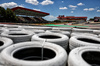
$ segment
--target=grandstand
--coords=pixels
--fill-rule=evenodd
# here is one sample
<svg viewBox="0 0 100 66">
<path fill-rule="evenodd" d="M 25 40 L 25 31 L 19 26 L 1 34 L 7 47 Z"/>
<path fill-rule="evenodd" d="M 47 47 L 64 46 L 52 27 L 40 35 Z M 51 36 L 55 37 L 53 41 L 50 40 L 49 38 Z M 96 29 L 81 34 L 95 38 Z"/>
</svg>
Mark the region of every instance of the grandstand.
<svg viewBox="0 0 100 66">
<path fill-rule="evenodd" d="M 39 11 L 29 9 L 21 7 L 17 7 L 10 9 L 15 13 L 18 18 L 18 22 L 23 23 L 48 23 L 48 21 L 42 18 L 48 15 L 50 14 L 48 13 L 47 13 Z"/>
<path fill-rule="evenodd" d="M 56 18 L 59 18 L 57 19 L 61 21 L 72 22 L 78 22 L 79 23 L 86 22 L 87 18 L 88 17 L 81 17 L 69 16 L 60 15 Z"/>
</svg>

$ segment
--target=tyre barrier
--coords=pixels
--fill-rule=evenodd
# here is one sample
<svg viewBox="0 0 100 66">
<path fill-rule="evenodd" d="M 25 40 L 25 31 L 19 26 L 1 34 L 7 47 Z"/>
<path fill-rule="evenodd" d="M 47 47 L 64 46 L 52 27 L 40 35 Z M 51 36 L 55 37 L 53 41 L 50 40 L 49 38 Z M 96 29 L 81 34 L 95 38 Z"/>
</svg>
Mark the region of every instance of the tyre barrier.
<svg viewBox="0 0 100 66">
<path fill-rule="evenodd" d="M 9 28 L 18 28 L 20 26 L 18 25 L 4 25 L 4 27 Z"/>
<path fill-rule="evenodd" d="M 35 33 L 36 34 L 41 33 L 45 33 L 45 30 L 39 30 L 33 29 L 31 30 L 32 29 L 26 31 L 31 31 Z M 26 30 L 26 29 L 25 28 L 25 30 Z"/>
<path fill-rule="evenodd" d="M 100 34 L 100 30 L 93 30 L 93 33 L 99 35 Z"/>
<path fill-rule="evenodd" d="M 65 35 L 69 37 L 70 37 L 70 32 L 66 31 L 56 30 L 48 30 L 45 32 L 56 33 L 60 33 Z"/>
<path fill-rule="evenodd" d="M 43 30 L 52 30 L 52 27 L 46 27 L 40 26 L 42 27 L 34 27 L 34 29 Z"/>
<path fill-rule="evenodd" d="M 21 31 L 25 29 L 17 28 L 6 28 L 10 31 Z"/>
<path fill-rule="evenodd" d="M 52 30 L 52 27 L 34 27 L 34 29 L 43 30 Z"/>
<path fill-rule="evenodd" d="M 3 60 L 5 64 L 3 65 L 12 66 L 66 66 L 67 60 L 67 54 L 65 50 L 61 47 L 58 45 L 51 43 L 45 42 L 43 45 L 43 49 L 42 46 L 41 42 L 20 42 L 22 43 L 18 43 L 10 46 L 4 49 L 1 53 L 2 60 Z"/>
<path fill-rule="evenodd" d="M 35 30 L 34 27 L 30 26 L 21 26 L 20 28 L 27 30 Z"/>
<path fill-rule="evenodd" d="M 100 46 L 100 39 L 96 37 L 88 36 L 82 35 L 84 36 L 74 36 L 70 38 L 69 42 L 69 46 L 70 50 L 71 50 L 77 47 L 86 46 Z"/>
<path fill-rule="evenodd" d="M 10 31 L 4 28 L 1 28 L 0 31 L 0 36 L 1 34 L 1 33 Z"/>
<path fill-rule="evenodd" d="M 0 27 L 4 27 L 4 24 L 0 24 Z"/>
<path fill-rule="evenodd" d="M 93 30 L 91 29 L 84 29 L 74 28 L 73 27 L 72 32 L 76 32 L 85 33 L 93 33 Z"/>
<path fill-rule="evenodd" d="M 100 34 L 99 33 L 98 38 L 100 38 Z"/>
<path fill-rule="evenodd" d="M 45 30 L 33 30 L 34 33 L 37 34 L 41 33 L 45 33 Z"/>
<path fill-rule="evenodd" d="M 52 30 L 59 30 L 71 32 L 72 30 L 72 28 L 67 28 L 57 27 L 53 27 Z"/>
<path fill-rule="evenodd" d="M 67 49 L 69 38 L 65 35 L 58 33 L 49 33 L 45 32 L 47 33 L 41 33 L 33 35 L 31 40 L 34 41 L 42 41 L 46 40 L 46 42 L 51 42 L 57 44 L 61 46 L 65 49 Z"/>
<path fill-rule="evenodd" d="M 52 27 L 43 27 L 41 26 L 42 27 L 37 26 L 36 28 L 36 26 L 32 27 L 33 26 L 27 26 L 29 27 L 22 26 L 23 29 L 30 30 L 52 30 Z"/>
<path fill-rule="evenodd" d="M 1 57 L 1 52 L 0 55 L 0 66 L 4 66 L 5 63 L 4 62 Z"/>
<path fill-rule="evenodd" d="M 27 27 L 29 28 L 26 27 L 23 29 L 34 32 L 36 34 L 41 33 L 45 33 L 45 30 L 35 29 L 33 28 L 35 27 Z"/>
<path fill-rule="evenodd" d="M 1 51 L 5 48 L 13 44 L 13 41 L 11 39 L 4 37 L 0 37 L 0 53 L 1 55 Z M 0 66 L 3 66 L 4 63 L 0 55 Z"/>
<path fill-rule="evenodd" d="M 96 46 L 84 46 L 86 47 L 81 47 L 73 49 L 70 53 L 68 59 L 68 66 L 100 66 L 100 47 Z"/>
<path fill-rule="evenodd" d="M 73 32 L 72 34 L 71 32 L 71 37 L 76 36 L 82 35 L 89 36 L 98 37 L 98 35 L 90 33 L 83 33 Z"/>
<path fill-rule="evenodd" d="M 12 43 L 13 45 L 13 41 L 11 39 L 4 37 L 0 37 L 0 52 L 5 48 L 11 45 Z"/>
<path fill-rule="evenodd" d="M 13 31 L 5 32 L 1 33 L 1 36 L 7 37 L 13 40 L 14 43 L 24 42 L 29 41 L 31 41 L 31 38 L 34 33 L 30 31 L 26 31 L 24 30 L 22 31 Z"/>
</svg>

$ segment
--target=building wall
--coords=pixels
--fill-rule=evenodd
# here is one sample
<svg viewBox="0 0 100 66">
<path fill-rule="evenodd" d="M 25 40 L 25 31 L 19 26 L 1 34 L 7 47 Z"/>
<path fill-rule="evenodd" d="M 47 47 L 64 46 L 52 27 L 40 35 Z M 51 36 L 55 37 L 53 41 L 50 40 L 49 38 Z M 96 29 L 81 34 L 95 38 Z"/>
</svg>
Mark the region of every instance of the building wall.
<svg viewBox="0 0 100 66">
<path fill-rule="evenodd" d="M 94 17 L 94 22 L 100 22 L 100 17 Z"/>
<path fill-rule="evenodd" d="M 82 22 L 80 23 L 85 22 L 86 22 L 87 18 L 88 17 L 80 17 L 68 16 L 65 17 L 64 15 L 56 17 L 59 18 L 57 19 L 61 21 L 74 22 Z"/>
</svg>

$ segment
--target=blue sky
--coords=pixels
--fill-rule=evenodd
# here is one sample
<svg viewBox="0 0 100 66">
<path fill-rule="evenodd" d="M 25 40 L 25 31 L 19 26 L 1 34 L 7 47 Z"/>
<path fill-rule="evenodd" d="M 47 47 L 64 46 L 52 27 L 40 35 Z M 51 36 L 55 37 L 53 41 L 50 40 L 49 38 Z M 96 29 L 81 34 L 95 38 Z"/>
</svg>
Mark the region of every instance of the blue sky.
<svg viewBox="0 0 100 66">
<path fill-rule="evenodd" d="M 59 15 L 72 16 L 86 16 L 89 18 L 87 19 L 92 18 L 94 18 L 92 17 L 99 16 L 100 18 L 100 0 L 0 0 L 0 6 L 1 6 L 5 8 L 12 8 L 18 6 L 19 6 L 31 9 L 38 10 L 44 12 L 50 13 L 50 15 L 45 17 L 45 19 L 52 21 L 53 20 L 57 19 L 58 14 Z"/>
</svg>

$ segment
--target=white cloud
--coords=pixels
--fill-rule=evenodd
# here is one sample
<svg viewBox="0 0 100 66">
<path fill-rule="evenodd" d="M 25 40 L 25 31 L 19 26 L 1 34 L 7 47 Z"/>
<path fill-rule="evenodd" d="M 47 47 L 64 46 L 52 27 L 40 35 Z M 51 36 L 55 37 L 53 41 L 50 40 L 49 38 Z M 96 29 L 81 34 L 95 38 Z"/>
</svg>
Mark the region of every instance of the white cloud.
<svg viewBox="0 0 100 66">
<path fill-rule="evenodd" d="M 85 5 L 83 3 L 79 3 L 76 5 L 80 6 Z"/>
<path fill-rule="evenodd" d="M 89 8 L 89 12 L 90 11 L 96 10 L 93 8 Z"/>
<path fill-rule="evenodd" d="M 74 11 L 71 11 L 71 13 L 74 13 Z"/>
<path fill-rule="evenodd" d="M 54 2 L 50 0 L 45 0 L 39 4 L 45 5 L 54 4 Z"/>
<path fill-rule="evenodd" d="M 40 3 L 36 0 L 25 0 L 26 3 L 29 3 L 34 5 L 38 5 Z"/>
<path fill-rule="evenodd" d="M 97 12 L 100 12 L 100 10 L 97 10 Z"/>
<path fill-rule="evenodd" d="M 68 6 L 71 8 L 76 8 L 78 6 L 70 5 Z"/>
<path fill-rule="evenodd" d="M 17 5 L 20 7 L 24 7 L 22 3 L 21 5 Z"/>
<path fill-rule="evenodd" d="M 34 10 L 41 11 L 40 9 L 32 9 Z"/>
<path fill-rule="evenodd" d="M 100 7 L 96 7 L 95 10 L 96 10 Z"/>
<path fill-rule="evenodd" d="M 59 9 L 63 10 L 68 9 L 67 7 L 60 7 Z"/>
<path fill-rule="evenodd" d="M 7 2 L 9 3 L 4 3 L 0 4 L 0 6 L 4 7 L 5 8 L 13 8 L 18 6 L 21 7 L 25 7 L 23 5 L 25 4 L 18 5 L 17 3 L 13 2 Z"/>
<path fill-rule="evenodd" d="M 52 15 L 50 15 L 43 18 L 47 20 L 49 21 L 52 21 L 57 19 L 58 18 Z"/>
<path fill-rule="evenodd" d="M 1 6 L 5 8 L 12 8 L 18 6 L 17 3 L 13 2 L 8 2 L 10 3 L 6 3 L 0 4 L 0 6 Z"/>
<path fill-rule="evenodd" d="M 88 8 L 86 8 L 82 10 L 87 11 L 88 11 Z"/>
<path fill-rule="evenodd" d="M 60 1 L 63 3 L 64 3 L 64 1 Z"/>
<path fill-rule="evenodd" d="M 78 6 L 70 5 L 68 6 L 71 8 L 73 9 L 71 10 L 75 10 L 77 7 Z"/>
<path fill-rule="evenodd" d="M 77 8 L 72 8 L 72 10 L 75 10 Z"/>
<path fill-rule="evenodd" d="M 96 9 L 94 8 L 86 8 L 82 10 L 86 11 L 92 11 Z"/>
</svg>

